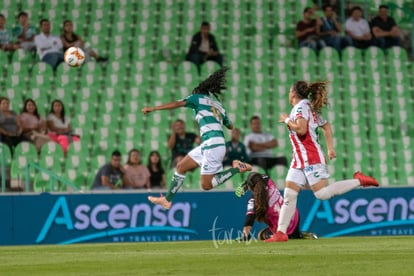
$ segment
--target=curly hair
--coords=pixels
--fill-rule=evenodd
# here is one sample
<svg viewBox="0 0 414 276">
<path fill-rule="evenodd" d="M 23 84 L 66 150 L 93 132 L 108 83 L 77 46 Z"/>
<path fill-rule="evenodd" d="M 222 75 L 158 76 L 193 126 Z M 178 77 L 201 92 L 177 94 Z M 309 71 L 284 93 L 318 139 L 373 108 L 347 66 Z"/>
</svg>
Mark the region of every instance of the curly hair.
<svg viewBox="0 0 414 276">
<path fill-rule="evenodd" d="M 258 173 L 252 173 L 248 175 L 247 184 L 250 190 L 253 192 L 254 202 L 254 210 L 257 222 L 258 221 L 267 223 L 267 218 L 266 214 L 269 207 L 268 202 L 269 198 L 268 193 L 267 182 L 268 176 Z"/>
<path fill-rule="evenodd" d="M 327 87 L 328 81 L 312 82 L 309 83 L 305 81 L 298 81 L 293 84 L 293 89 L 302 100 L 306 98 L 310 100 L 312 109 L 315 113 L 320 113 L 322 108 L 327 105 L 328 101 L 327 94 Z"/>
<path fill-rule="evenodd" d="M 227 67 L 223 67 L 212 74 L 205 80 L 203 81 L 193 90 L 193 94 L 203 94 L 207 95 L 211 94 L 218 98 L 218 95 L 222 94 L 221 90 L 226 89 L 225 84 L 225 73 L 229 70 Z"/>
</svg>

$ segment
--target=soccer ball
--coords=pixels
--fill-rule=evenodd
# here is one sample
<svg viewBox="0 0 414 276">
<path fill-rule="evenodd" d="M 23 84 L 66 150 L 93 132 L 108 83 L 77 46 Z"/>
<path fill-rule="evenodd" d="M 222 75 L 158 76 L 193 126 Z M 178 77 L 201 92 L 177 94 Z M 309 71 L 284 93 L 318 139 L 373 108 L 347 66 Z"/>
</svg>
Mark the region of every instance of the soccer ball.
<svg viewBox="0 0 414 276">
<path fill-rule="evenodd" d="M 68 65 L 73 67 L 77 67 L 83 64 L 85 60 L 85 54 L 83 50 L 81 48 L 77 47 L 71 47 L 67 49 L 64 54 L 64 60 Z"/>
</svg>

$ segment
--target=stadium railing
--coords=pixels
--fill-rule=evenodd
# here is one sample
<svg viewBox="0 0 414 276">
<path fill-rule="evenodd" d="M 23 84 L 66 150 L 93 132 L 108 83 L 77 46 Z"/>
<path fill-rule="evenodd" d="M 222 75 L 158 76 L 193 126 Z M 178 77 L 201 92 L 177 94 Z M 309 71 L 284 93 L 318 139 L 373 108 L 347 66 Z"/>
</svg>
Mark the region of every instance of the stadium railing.
<svg viewBox="0 0 414 276">
<path fill-rule="evenodd" d="M 49 180 L 50 186 L 49 185 L 50 191 L 55 191 L 55 182 L 59 182 L 67 187 L 71 188 L 74 191 L 78 191 L 78 189 L 73 183 L 66 179 L 61 177 L 53 172 L 38 165 L 38 164 L 31 162 L 29 162 L 26 167 L 25 191 L 29 191 L 30 189 L 30 168 L 32 168 L 36 170 L 46 174 L 49 176 Z"/>
</svg>

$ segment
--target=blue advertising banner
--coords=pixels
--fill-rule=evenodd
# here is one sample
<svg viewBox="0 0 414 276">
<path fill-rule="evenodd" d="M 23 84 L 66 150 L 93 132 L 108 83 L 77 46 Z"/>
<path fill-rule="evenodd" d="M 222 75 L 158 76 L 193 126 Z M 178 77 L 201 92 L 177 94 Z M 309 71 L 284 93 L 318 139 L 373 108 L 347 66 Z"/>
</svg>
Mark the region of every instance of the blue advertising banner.
<svg viewBox="0 0 414 276">
<path fill-rule="evenodd" d="M 335 197 L 327 201 L 316 200 L 310 192 L 307 194 L 301 194 L 302 198 L 299 201 L 299 208 L 301 216 L 301 229 L 304 231 L 312 231 L 323 237 L 347 236 L 376 235 L 414 235 L 414 187 L 407 187 L 405 188 L 375 188 L 354 190 L 343 195 Z"/>
<path fill-rule="evenodd" d="M 202 240 L 217 240 L 224 241 L 234 239 L 239 235 L 243 225 L 248 195 L 240 199 L 231 192 L 219 191 L 221 192 L 189 192 L 177 194 L 172 208 L 167 211 L 148 202 L 146 193 L 76 194 L 5 195 L 0 196 L 1 223 L 0 232 L 0 245 L 35 244 L 67 244 L 85 242 L 138 242 L 161 241 Z M 318 201 L 309 190 L 301 192 L 298 203 L 301 219 L 301 230 L 313 232 L 322 237 L 331 237 L 349 235 L 414 235 L 414 188 L 382 188 L 380 189 L 359 189 L 327 201 Z M 257 232 L 264 224 L 259 224 L 253 229 Z"/>
</svg>

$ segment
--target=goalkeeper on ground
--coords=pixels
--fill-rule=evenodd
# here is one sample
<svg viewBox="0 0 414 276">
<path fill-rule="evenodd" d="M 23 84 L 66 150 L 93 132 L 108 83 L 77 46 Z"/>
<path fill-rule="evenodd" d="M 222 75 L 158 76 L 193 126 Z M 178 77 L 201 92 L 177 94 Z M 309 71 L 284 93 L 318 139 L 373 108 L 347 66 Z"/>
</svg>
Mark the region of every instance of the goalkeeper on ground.
<svg viewBox="0 0 414 276">
<path fill-rule="evenodd" d="M 237 239 L 240 241 L 248 241 L 251 237 L 251 229 L 255 220 L 257 221 L 266 223 L 268 227 L 260 231 L 258 235 L 258 240 L 264 240 L 269 238 L 276 232 L 278 223 L 280 209 L 283 203 L 283 198 L 276 186 L 270 177 L 264 174 L 253 172 L 248 175 L 248 177 L 246 181 L 236 189 L 236 194 L 239 198 L 249 190 L 253 193 L 252 197 L 248 200 L 246 218 L 243 229 L 243 234 Z M 287 233 L 290 239 L 306 238 L 317 239 L 316 235 L 312 233 L 301 233 L 299 227 L 299 213 L 297 208 L 287 230 Z"/>
</svg>

